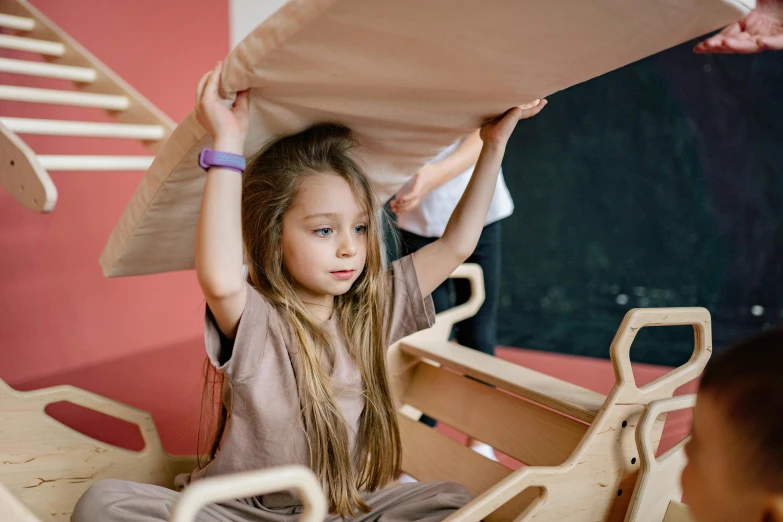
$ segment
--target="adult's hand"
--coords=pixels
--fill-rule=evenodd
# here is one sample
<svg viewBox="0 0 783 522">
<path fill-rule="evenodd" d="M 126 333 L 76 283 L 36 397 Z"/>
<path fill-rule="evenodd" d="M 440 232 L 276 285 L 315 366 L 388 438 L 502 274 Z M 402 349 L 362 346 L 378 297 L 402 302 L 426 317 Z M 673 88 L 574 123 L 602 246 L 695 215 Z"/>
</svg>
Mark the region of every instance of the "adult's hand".
<svg viewBox="0 0 783 522">
<path fill-rule="evenodd" d="M 750 54 L 768 50 L 783 50 L 783 0 L 757 0 L 757 5 L 749 14 L 737 22 L 725 28 L 719 33 L 699 43 L 693 50 L 697 53 Z"/>
</svg>

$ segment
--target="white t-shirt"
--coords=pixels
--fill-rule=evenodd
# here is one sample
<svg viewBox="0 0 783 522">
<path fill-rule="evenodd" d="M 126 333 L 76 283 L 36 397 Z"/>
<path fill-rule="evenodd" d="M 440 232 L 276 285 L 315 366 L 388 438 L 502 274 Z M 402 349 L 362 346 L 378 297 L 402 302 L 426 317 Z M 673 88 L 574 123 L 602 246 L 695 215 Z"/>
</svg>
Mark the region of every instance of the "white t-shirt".
<svg viewBox="0 0 783 522">
<path fill-rule="evenodd" d="M 402 214 L 397 217 L 397 221 L 399 228 L 424 237 L 442 237 L 448 221 L 469 183 L 474 167 L 470 168 L 433 190 L 414 210 Z M 503 174 L 501 169 L 485 223 L 485 226 L 507 217 L 513 213 L 514 208 L 512 199 L 504 181 Z M 443 151 L 434 158 L 431 162 L 437 162 L 447 157 L 455 151 L 462 141 L 460 140 Z M 413 179 L 403 187 L 402 195 L 412 185 Z"/>
</svg>

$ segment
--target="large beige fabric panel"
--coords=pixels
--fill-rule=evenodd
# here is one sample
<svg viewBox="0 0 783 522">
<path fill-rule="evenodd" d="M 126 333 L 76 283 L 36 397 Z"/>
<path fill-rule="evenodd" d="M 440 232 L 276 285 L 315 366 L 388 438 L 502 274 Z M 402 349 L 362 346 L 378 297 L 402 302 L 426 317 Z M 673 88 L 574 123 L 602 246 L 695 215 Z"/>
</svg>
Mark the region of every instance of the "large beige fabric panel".
<svg viewBox="0 0 783 522">
<path fill-rule="evenodd" d="M 353 128 L 360 142 L 359 155 L 382 201 L 391 196 L 418 168 L 457 139 L 478 127 L 483 119 L 517 105 L 556 92 L 733 22 L 753 7 L 753 1 L 720 0 L 291 0 L 253 31 L 227 57 L 220 88 L 227 94 L 251 88 L 251 130 L 245 145 L 245 155 L 251 155 L 277 134 L 294 132 L 319 121 L 339 121 Z M 109 239 L 100 262 L 106 276 L 139 275 L 192 268 L 196 222 L 205 175 L 197 165 L 198 151 L 210 141 L 192 114 L 180 124 L 149 169 Z"/>
</svg>

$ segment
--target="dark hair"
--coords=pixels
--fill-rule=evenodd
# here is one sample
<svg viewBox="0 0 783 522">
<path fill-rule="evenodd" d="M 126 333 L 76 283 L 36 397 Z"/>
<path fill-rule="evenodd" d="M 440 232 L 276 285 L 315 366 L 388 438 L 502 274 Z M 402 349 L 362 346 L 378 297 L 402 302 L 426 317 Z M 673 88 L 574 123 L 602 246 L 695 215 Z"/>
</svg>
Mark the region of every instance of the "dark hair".
<svg viewBox="0 0 783 522">
<path fill-rule="evenodd" d="M 763 487 L 783 492 L 783 329 L 774 329 L 735 344 L 723 351 L 707 366 L 700 384 L 700 394 L 707 394 L 714 399 L 729 419 L 736 432 L 746 444 L 746 455 L 751 477 L 758 480 Z"/>
</svg>

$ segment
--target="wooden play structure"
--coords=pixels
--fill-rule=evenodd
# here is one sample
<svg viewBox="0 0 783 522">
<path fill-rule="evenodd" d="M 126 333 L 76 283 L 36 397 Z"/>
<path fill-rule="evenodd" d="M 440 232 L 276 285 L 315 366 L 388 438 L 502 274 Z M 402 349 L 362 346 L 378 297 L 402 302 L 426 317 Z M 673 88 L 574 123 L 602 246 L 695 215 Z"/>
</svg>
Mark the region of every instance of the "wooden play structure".
<svg viewBox="0 0 783 522">
<path fill-rule="evenodd" d="M 389 349 L 389 364 L 395 396 L 399 399 L 404 471 L 420 480 L 451 480 L 464 484 L 476 499 L 449 518 L 450 522 L 506 521 L 585 522 L 667 522 L 689 520 L 680 500 L 679 475 L 684 465 L 683 441 L 658 459 L 654 458 L 666 413 L 694 406 L 694 396 L 671 397 L 675 389 L 699 376 L 711 353 L 710 313 L 700 308 L 639 309 L 627 313 L 609 350 L 617 381 L 608 397 L 447 341 L 452 324 L 474 314 L 484 300 L 481 272 L 476 265 L 463 265 L 452 275 L 470 280 L 473 297 L 466 303 L 438 315 L 435 326 L 401 340 Z M 0 485 L 0 509 L 6 522 L 67 521 L 77 499 L 88 486 L 104 478 L 118 478 L 170 486 L 175 475 L 195 467 L 195 458 L 172 457 L 163 450 L 152 419 L 147 413 L 67 385 L 28 392 L 17 392 L 0 381 Z M 309 508 L 302 521 L 322 520 L 326 503 L 313 474 L 305 468 L 291 467 L 204 480 L 187 488 L 171 520 L 186 522 L 205 503 L 290 488 L 298 489 Z M 640 388 L 635 385 L 629 354 L 634 337 L 642 327 L 693 325 L 695 342 L 693 356 L 683 366 Z M 118 448 L 73 431 L 45 414 L 44 407 L 58 401 L 68 401 L 139 425 L 146 446 L 140 453 Z M 515 471 L 486 458 L 416 421 L 422 411 L 528 465 Z"/>
<path fill-rule="evenodd" d="M 75 89 L 47 89 L 14 85 L 0 85 L 0 100 L 8 102 L 74 106 L 83 108 L 103 109 L 116 123 L 6 117 L 0 113 L 0 185 L 21 204 L 36 212 L 51 212 L 57 201 L 56 186 L 49 175 L 50 171 L 145 171 L 152 162 L 153 156 L 61 155 L 37 155 L 19 135 L 74 136 L 140 140 L 153 154 L 158 152 L 175 127 L 173 121 L 34 7 L 24 0 L 0 0 L 0 48 L 25 54 L 25 59 L 0 57 L 0 74 L 71 81 Z"/>
<path fill-rule="evenodd" d="M 448 519 L 452 522 L 684 522 L 690 518 L 680 502 L 679 475 L 684 465 L 683 441 L 657 459 L 655 455 L 666 413 L 694 406 L 694 396 L 673 396 L 677 388 L 699 377 L 711 354 L 710 314 L 703 308 L 637 309 L 627 313 L 609 350 L 616 382 L 607 396 L 449 342 L 452 325 L 476 313 L 484 298 L 481 270 L 465 264 L 451 276 L 470 280 L 473 297 L 466 303 L 438 315 L 436 325 L 391 345 L 387 356 L 403 435 L 403 471 L 422 481 L 449 480 L 465 484 L 475 499 Z M 580 17 L 597 17 L 608 26 L 599 40 L 578 34 L 579 49 L 558 48 L 539 39 L 563 40 L 559 35 L 539 32 L 540 19 L 522 16 L 497 17 L 505 24 L 487 42 L 489 50 L 432 45 L 430 51 L 447 53 L 421 62 L 442 64 L 433 84 L 411 64 L 422 38 L 456 42 L 485 19 L 463 16 L 462 24 L 433 31 L 427 17 L 472 8 L 468 1 L 430 2 L 414 21 L 409 15 L 422 5 L 418 0 L 384 1 L 292 0 L 228 59 L 222 85 L 229 91 L 262 88 L 265 96 L 256 98 L 256 125 L 246 148 L 253 150 L 270 135 L 300 128 L 325 115 L 347 121 L 373 153 L 363 159 L 373 162 L 374 185 L 389 194 L 430 157 L 479 123 L 480 117 L 575 84 L 726 24 L 752 8 L 752 2 L 705 0 L 691 2 L 689 11 L 667 1 L 652 1 L 643 8 L 609 0 L 590 3 L 558 0 L 536 9 L 536 17 L 557 16 L 565 7 L 575 11 L 564 31 L 593 31 Z M 18 202 L 38 212 L 52 211 L 58 196 L 48 170 L 149 170 L 108 242 L 101 261 L 106 276 L 138 275 L 191 268 L 193 239 L 203 174 L 195 164 L 194 153 L 207 142 L 192 113 L 175 131 L 173 122 L 24 0 L 0 0 L 0 48 L 42 55 L 45 61 L 0 58 L 0 72 L 72 80 L 78 92 L 0 85 L 0 100 L 104 108 L 116 124 L 0 117 L 0 183 Z M 173 457 L 164 451 L 150 414 L 68 385 L 20 393 L 0 380 L 0 519 L 4 522 L 68 522 L 77 498 L 92 484 L 108 477 L 172 486 L 174 475 L 194 469 L 196 457 Z M 190 522 L 203 504 L 287 489 L 297 489 L 306 507 L 300 521 L 317 522 L 325 518 L 326 502 L 312 471 L 295 466 L 207 479 L 186 488 L 170 520 Z M 687 364 L 644 386 L 636 385 L 629 355 L 634 338 L 641 327 L 691 325 L 694 330 L 694 352 Z M 43 411 L 47 405 L 65 400 L 133 423 L 140 429 L 146 447 L 138 453 L 95 440 L 54 420 Z M 17 134 L 38 134 L 139 139 L 157 157 L 37 156 Z M 423 412 L 525 464 L 517 471 L 490 460 L 416 421 Z M 508 45 L 523 50 L 531 38 L 562 61 L 531 57 L 512 70 L 507 62 L 488 60 Z M 336 31 L 347 43 L 341 51 L 354 53 L 349 58 L 374 70 L 348 66 L 333 75 L 328 68 L 341 65 L 318 54 Z M 630 34 L 637 47 L 619 56 L 599 52 L 606 39 L 621 39 Z M 524 10 L 524 1 L 492 0 L 493 9 Z M 242 68 L 241 58 L 253 50 L 260 66 L 252 72 Z M 311 57 L 295 55 L 303 47 L 319 57 L 317 71 L 303 68 Z M 383 20 L 383 39 L 361 31 Z M 462 62 L 473 51 L 482 75 Z M 378 77 L 399 82 L 379 92 Z M 657 22 L 669 33 L 637 29 Z M 507 71 L 500 82 L 492 72 Z M 444 96 L 431 104 L 433 92 Z M 382 53 L 400 47 L 396 55 Z M 303 75 L 318 81 L 302 82 Z"/>
</svg>

